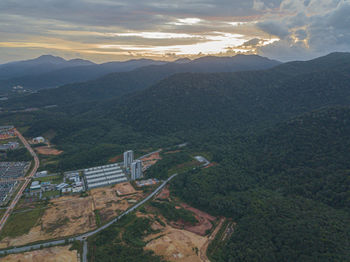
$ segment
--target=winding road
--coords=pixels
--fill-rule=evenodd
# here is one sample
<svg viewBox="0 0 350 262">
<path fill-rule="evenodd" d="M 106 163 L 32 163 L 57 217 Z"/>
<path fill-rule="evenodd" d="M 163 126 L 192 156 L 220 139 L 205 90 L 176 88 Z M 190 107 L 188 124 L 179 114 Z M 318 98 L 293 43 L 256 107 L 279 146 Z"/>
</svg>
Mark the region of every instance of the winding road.
<svg viewBox="0 0 350 262">
<path fill-rule="evenodd" d="M 34 158 L 34 166 L 32 170 L 29 175 L 25 177 L 25 181 L 15 197 L 12 201 L 10 205 L 7 209 L 5 213 L 0 221 L 0 231 L 2 230 L 5 224 L 12 212 L 13 212 L 14 208 L 19 200 L 21 198 L 24 191 L 30 182 L 32 177 L 34 176 L 38 169 L 40 164 L 39 159 L 36 154 L 27 141 L 18 130 L 14 129 L 17 136 L 22 142 L 23 144 Z"/>
</svg>

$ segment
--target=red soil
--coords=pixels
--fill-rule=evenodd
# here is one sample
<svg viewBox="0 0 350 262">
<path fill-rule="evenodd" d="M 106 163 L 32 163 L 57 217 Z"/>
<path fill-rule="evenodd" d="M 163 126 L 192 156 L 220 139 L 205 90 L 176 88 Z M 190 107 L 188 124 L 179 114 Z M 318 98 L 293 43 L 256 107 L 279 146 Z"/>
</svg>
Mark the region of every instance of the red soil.
<svg viewBox="0 0 350 262">
<path fill-rule="evenodd" d="M 161 199 L 165 200 L 163 199 L 168 199 L 170 195 L 170 192 L 168 188 L 167 187 L 163 189 L 159 194 L 156 199 Z"/>
<path fill-rule="evenodd" d="M 217 219 L 216 218 L 202 211 L 192 207 L 186 204 L 181 204 L 182 207 L 194 213 L 195 218 L 197 219 L 198 223 L 194 225 L 192 225 L 189 223 L 183 223 L 185 222 L 180 220 L 174 223 L 169 223 L 174 227 L 180 229 L 184 229 L 187 231 L 203 236 L 205 236 L 208 230 L 211 230 L 213 226 L 211 222 L 209 221 L 214 221 Z"/>
<path fill-rule="evenodd" d="M 118 160 L 122 160 L 123 156 L 121 153 L 120 155 L 118 155 L 110 159 L 109 158 L 109 163 L 114 163 L 120 161 Z"/>
</svg>

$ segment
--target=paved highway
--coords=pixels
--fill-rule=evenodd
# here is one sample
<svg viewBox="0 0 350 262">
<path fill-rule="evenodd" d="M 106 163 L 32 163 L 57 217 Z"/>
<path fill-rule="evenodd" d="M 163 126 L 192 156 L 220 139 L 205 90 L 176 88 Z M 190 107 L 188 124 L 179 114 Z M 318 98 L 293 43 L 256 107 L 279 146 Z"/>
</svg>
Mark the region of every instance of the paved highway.
<svg viewBox="0 0 350 262">
<path fill-rule="evenodd" d="M 83 251 L 82 258 L 82 262 L 88 262 L 87 257 L 88 250 L 87 245 L 87 241 L 86 239 L 83 243 Z"/>
<path fill-rule="evenodd" d="M 39 159 L 34 151 L 26 140 L 21 134 L 20 132 L 15 129 L 15 132 L 17 136 L 22 142 L 27 149 L 33 157 L 34 159 L 34 166 L 30 174 L 25 178 L 25 182 L 24 183 L 13 200 L 0 221 L 0 231 L 1 231 L 10 215 L 12 213 L 15 206 L 21 197 L 24 191 L 30 182 L 32 177 L 34 176 L 40 164 Z"/>
<path fill-rule="evenodd" d="M 53 246 L 62 245 L 68 242 L 72 242 L 76 240 L 87 242 L 85 240 L 89 237 L 100 232 L 101 231 L 107 228 L 119 220 L 124 216 L 132 212 L 139 207 L 149 200 L 154 196 L 170 181 L 178 174 L 173 174 L 158 187 L 149 195 L 144 199 L 117 217 L 106 224 L 95 230 L 73 237 L 65 239 L 53 241 L 44 242 L 39 244 L 29 245 L 21 247 L 3 250 L 0 251 L 0 254 L 5 254 L 20 253 L 42 248 L 43 247 L 49 247 Z M 85 253 L 85 258 L 83 257 L 83 261 L 87 258 Z M 85 248 L 87 249 L 87 245 Z"/>
</svg>

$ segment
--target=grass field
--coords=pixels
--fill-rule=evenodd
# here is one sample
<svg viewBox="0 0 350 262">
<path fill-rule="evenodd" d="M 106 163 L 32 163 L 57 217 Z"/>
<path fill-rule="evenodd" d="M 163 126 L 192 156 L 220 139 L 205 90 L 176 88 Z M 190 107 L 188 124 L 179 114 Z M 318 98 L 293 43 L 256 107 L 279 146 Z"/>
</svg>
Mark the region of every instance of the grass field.
<svg viewBox="0 0 350 262">
<path fill-rule="evenodd" d="M 16 213 L 11 215 L 8 220 L 0 234 L 0 239 L 2 239 L 6 237 L 15 237 L 20 236 L 29 232 L 32 227 L 36 224 L 39 219 L 43 214 L 45 210 L 43 205 L 37 205 L 34 209 L 26 212 L 20 213 Z"/>
<path fill-rule="evenodd" d="M 6 209 L 0 209 L 0 220 L 6 211 Z"/>
<path fill-rule="evenodd" d="M 60 175 L 53 175 L 55 176 L 51 176 L 36 178 L 35 181 L 45 182 L 52 181 L 50 182 L 54 184 L 61 183 L 63 181 L 63 177 Z"/>
<path fill-rule="evenodd" d="M 51 197 L 55 196 L 60 195 L 60 191 L 56 190 L 54 191 L 47 191 L 42 193 L 42 197 Z"/>
</svg>

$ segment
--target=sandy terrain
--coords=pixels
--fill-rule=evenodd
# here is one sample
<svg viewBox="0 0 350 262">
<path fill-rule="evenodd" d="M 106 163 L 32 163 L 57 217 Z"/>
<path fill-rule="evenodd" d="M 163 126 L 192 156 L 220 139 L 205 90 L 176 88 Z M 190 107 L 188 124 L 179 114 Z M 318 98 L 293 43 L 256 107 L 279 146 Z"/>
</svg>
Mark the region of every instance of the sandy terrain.
<svg viewBox="0 0 350 262">
<path fill-rule="evenodd" d="M 211 234 L 207 239 L 207 240 L 204 244 L 200 249 L 200 255 L 201 261 L 206 262 L 210 262 L 210 261 L 207 256 L 207 250 L 209 245 L 215 238 L 220 229 L 225 221 L 225 218 L 221 218 L 218 224 Z"/>
<path fill-rule="evenodd" d="M 68 196 L 55 199 L 50 201 L 50 205 L 46 210 L 36 226 L 31 229 L 27 234 L 14 238 L 4 238 L 0 243 L 0 248 L 11 246 L 17 246 L 41 240 L 43 240 L 72 235 L 85 232 L 96 228 L 95 216 L 93 212 L 93 202 L 91 197 L 81 198 L 77 196 Z"/>
<path fill-rule="evenodd" d="M 14 254 L 1 258 L 1 262 L 77 262 L 79 261 L 77 257 L 77 252 L 76 250 L 72 251 L 69 251 L 70 246 L 65 246 L 63 247 L 57 247 L 47 248 L 40 250 L 33 251 L 19 254 Z"/>
<path fill-rule="evenodd" d="M 98 188 L 90 190 L 93 201 L 94 209 L 98 209 L 101 216 L 102 222 L 106 221 L 116 216 L 124 211 L 129 208 L 131 204 L 126 200 L 135 200 L 137 201 L 141 199 L 142 193 L 134 189 L 129 182 L 125 183 L 117 184 L 111 187 Z M 122 196 L 117 196 L 118 192 L 122 192 Z"/>
<path fill-rule="evenodd" d="M 41 146 L 34 149 L 40 154 L 45 155 L 58 155 L 62 153 L 63 151 L 58 150 L 54 148 L 47 146 Z"/>
<path fill-rule="evenodd" d="M 206 242 L 208 237 L 203 237 L 187 231 L 173 228 L 169 226 L 165 226 L 160 233 L 148 236 L 146 240 L 152 240 L 146 245 L 145 249 L 154 251 L 158 255 L 164 256 L 167 261 L 192 262 L 201 262 L 199 250 Z M 158 229 L 162 226 L 155 222 L 151 228 Z"/>
<path fill-rule="evenodd" d="M 141 191 L 137 191 L 128 183 L 124 183 L 115 185 L 111 187 L 97 188 L 90 191 L 90 196 L 85 197 L 73 196 L 66 196 L 51 200 L 49 206 L 45 211 L 38 223 L 27 234 L 14 238 L 4 238 L 0 243 L 0 248 L 4 248 L 10 246 L 18 246 L 37 241 L 67 236 L 87 232 L 97 227 L 94 210 L 99 210 L 100 217 L 102 222 L 107 221 L 124 211 L 132 205 L 132 201 L 139 201 L 143 196 Z M 130 193 L 135 191 L 135 194 L 121 197 L 117 196 L 117 190 Z"/>
<path fill-rule="evenodd" d="M 129 182 L 125 182 L 125 183 L 116 184 L 115 187 L 118 195 L 120 196 L 129 195 L 137 193 L 137 192 L 134 188 Z"/>
</svg>

